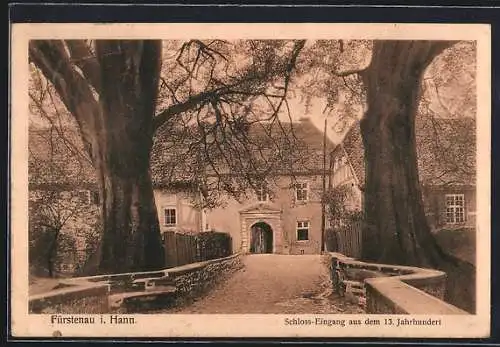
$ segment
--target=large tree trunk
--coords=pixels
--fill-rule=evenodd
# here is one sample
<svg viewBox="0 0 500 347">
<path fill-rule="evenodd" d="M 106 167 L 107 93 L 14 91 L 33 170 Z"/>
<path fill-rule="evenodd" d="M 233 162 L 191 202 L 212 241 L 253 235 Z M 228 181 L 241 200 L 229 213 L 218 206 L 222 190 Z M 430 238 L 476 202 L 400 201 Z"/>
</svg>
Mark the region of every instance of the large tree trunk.
<svg viewBox="0 0 500 347">
<path fill-rule="evenodd" d="M 366 180 L 365 185 L 365 225 L 363 245 L 363 258 L 381 262 L 436 267 L 445 256 L 436 243 L 431 233 L 424 211 L 418 173 L 414 123 L 418 105 L 421 78 L 427 66 L 438 53 L 446 47 L 443 43 L 406 41 L 377 41 L 374 45 L 373 57 L 370 66 L 362 73 L 367 90 L 367 110 L 361 122 L 361 129 L 365 151 Z"/>
<path fill-rule="evenodd" d="M 104 180 L 103 194 L 104 198 L 102 208 L 104 232 L 100 247 L 100 254 L 99 273 L 112 273 L 161 269 L 164 265 L 164 257 L 156 208 L 153 194 L 151 181 L 147 169 L 144 173 L 127 177 L 122 174 L 110 171 L 101 172 Z"/>
<path fill-rule="evenodd" d="M 446 300 L 470 312 L 475 312 L 475 270 L 473 266 L 446 253 L 440 248 L 432 234 L 424 212 L 421 188 L 418 173 L 415 132 L 415 121 L 418 105 L 421 80 L 427 65 L 451 43 L 422 41 L 375 41 L 371 64 L 362 74 L 367 92 L 367 110 L 361 122 L 361 130 L 365 151 L 365 184 L 364 203 L 365 221 L 363 229 L 362 259 L 376 262 L 419 266 L 436 268 L 447 272 Z"/>
<path fill-rule="evenodd" d="M 100 187 L 103 224 L 103 234 L 99 252 L 100 260 L 97 271 L 104 273 L 158 269 L 164 266 L 164 255 L 149 169 L 149 156 L 152 146 L 153 124 L 161 63 L 161 41 L 95 40 L 95 57 L 82 41 L 68 41 L 66 48 L 61 40 L 30 41 L 30 59 L 53 84 L 66 107 L 78 123 L 82 137 L 96 169 Z M 81 71 L 75 70 L 76 63 Z"/>
<path fill-rule="evenodd" d="M 164 255 L 149 168 L 149 157 L 152 145 L 153 131 L 153 122 L 158 85 L 160 62 L 161 42 L 151 42 L 131 41 L 127 42 L 109 41 L 97 41 L 96 50 L 101 69 L 101 90 L 100 95 L 101 117 L 96 123 L 95 162 L 100 180 L 102 195 L 102 208 L 104 232 L 101 248 L 100 273 L 148 270 L 158 269 L 164 266 Z"/>
</svg>

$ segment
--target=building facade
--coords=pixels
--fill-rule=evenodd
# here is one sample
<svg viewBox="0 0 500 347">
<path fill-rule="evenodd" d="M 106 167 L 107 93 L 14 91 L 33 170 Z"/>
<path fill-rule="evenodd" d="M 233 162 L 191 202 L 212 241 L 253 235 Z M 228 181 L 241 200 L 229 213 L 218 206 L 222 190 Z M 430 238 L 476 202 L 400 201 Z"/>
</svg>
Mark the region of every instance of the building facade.
<svg viewBox="0 0 500 347">
<path fill-rule="evenodd" d="M 98 227 L 99 217 L 99 196 L 93 168 L 90 163 L 82 158 L 78 158 L 76 154 L 81 148 L 69 146 L 77 146 L 79 142 L 78 134 L 66 128 L 64 134 L 45 128 L 30 128 L 29 133 L 28 181 L 29 233 L 30 248 L 29 248 L 31 268 L 36 272 L 42 272 L 47 269 L 49 260 L 49 250 L 54 242 L 54 230 L 58 232 L 56 247 L 52 259 L 54 272 L 58 275 L 73 275 L 83 267 L 90 256 L 95 250 L 99 233 Z"/>
<path fill-rule="evenodd" d="M 309 254 L 316 254 L 320 252 L 321 246 L 322 219 L 321 208 L 322 186 L 322 175 L 309 175 L 292 178 L 284 176 L 277 178 L 276 182 L 256 191 L 247 193 L 247 198 L 239 201 L 232 197 L 227 196 L 222 206 L 210 209 L 203 209 L 196 206 L 193 197 L 181 192 L 175 192 L 159 188 L 155 188 L 155 197 L 162 231 L 176 231 L 186 233 L 193 233 L 212 230 L 229 233 L 233 242 L 233 250 L 245 253 Z"/>
<path fill-rule="evenodd" d="M 475 122 L 472 118 L 449 119 L 430 119 L 420 116 L 416 123 L 416 138 L 418 166 L 425 212 L 430 226 L 432 230 L 460 228 L 474 228 L 476 223 L 475 144 Z M 359 123 L 355 122 L 345 136 L 343 140 L 331 153 L 331 166 L 330 187 L 345 185 L 351 188 L 352 193 L 349 197 L 347 204 L 352 210 L 361 210 L 363 202 L 363 190 L 365 175 L 364 152 Z"/>
<path fill-rule="evenodd" d="M 212 230 L 231 234 L 234 252 L 249 253 L 304 254 L 318 254 L 321 250 L 323 177 L 325 170 L 323 160 L 324 153 L 332 149 L 334 145 L 328 140 L 324 149 L 323 134 L 310 120 L 305 119 L 293 125 L 296 138 L 300 139 L 305 146 L 300 150 L 309 154 L 300 156 L 308 159 L 301 166 L 290 172 L 271 176 L 255 190 L 247 190 L 243 198 L 237 199 L 227 194 L 222 197 L 220 206 L 209 209 L 199 208 L 197 202 L 202 197 L 196 193 L 188 193 L 178 190 L 174 191 L 164 186 L 165 181 L 159 178 L 167 168 L 162 169 L 166 161 L 161 159 L 164 154 L 158 141 L 152 153 L 152 169 L 155 183 L 155 197 L 162 231 L 175 231 L 190 233 Z M 326 155 L 326 169 L 330 166 Z"/>
</svg>

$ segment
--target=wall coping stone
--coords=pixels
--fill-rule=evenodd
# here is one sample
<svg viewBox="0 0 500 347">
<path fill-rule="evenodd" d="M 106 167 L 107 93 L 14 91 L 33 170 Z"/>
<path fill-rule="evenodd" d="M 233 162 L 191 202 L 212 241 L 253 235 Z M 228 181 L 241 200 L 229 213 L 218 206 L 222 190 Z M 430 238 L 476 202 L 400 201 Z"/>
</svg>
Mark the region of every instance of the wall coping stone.
<svg viewBox="0 0 500 347">
<path fill-rule="evenodd" d="M 55 300 L 59 298 L 66 300 L 70 297 L 80 297 L 82 293 L 89 295 L 100 293 L 103 289 L 108 290 L 108 286 L 105 284 L 89 284 L 87 285 L 69 285 L 62 288 L 54 289 L 53 290 L 38 294 L 29 296 L 30 301 L 43 300 Z"/>
<path fill-rule="evenodd" d="M 109 296 L 109 286 L 106 284 L 97 284 L 88 282 L 84 282 L 77 285 L 67 285 L 61 288 L 55 289 L 47 292 L 29 296 L 29 305 L 30 311 L 36 310 L 42 306 L 50 306 L 60 304 L 62 304 L 86 297 L 104 295 Z"/>
<path fill-rule="evenodd" d="M 167 274 L 175 277 L 189 272 L 203 268 L 211 264 L 223 262 L 229 260 L 236 258 L 241 254 L 237 253 L 227 257 L 215 259 L 208 260 L 206 261 L 188 264 L 172 268 L 170 268 L 166 270 Z"/>
<path fill-rule="evenodd" d="M 227 257 L 214 259 L 209 260 L 156 271 L 136 272 L 111 274 L 69 278 L 60 279 L 58 287 L 60 287 L 47 292 L 29 296 L 29 301 L 30 307 L 42 304 L 44 302 L 49 302 L 52 304 L 64 303 L 70 300 L 88 296 L 106 293 L 108 297 L 111 295 L 111 287 L 112 281 L 128 281 L 133 282 L 142 279 L 146 280 L 148 279 L 157 280 L 165 279 L 169 277 L 176 277 L 194 271 L 202 269 L 211 264 L 219 263 L 239 257 L 241 253 L 236 253 Z"/>
<path fill-rule="evenodd" d="M 368 286 L 368 291 L 375 291 L 378 295 L 383 297 L 385 302 L 393 307 L 398 312 L 415 314 L 440 315 L 460 315 L 468 313 L 429 294 L 400 280 L 393 277 L 382 278 L 371 278 L 364 281 Z"/>
<path fill-rule="evenodd" d="M 133 281 L 139 279 L 164 278 L 170 275 L 175 276 L 204 267 L 212 263 L 216 263 L 235 258 L 241 255 L 240 253 L 236 253 L 227 257 L 208 260 L 206 261 L 193 263 L 175 267 L 152 271 L 110 274 L 90 276 L 69 278 L 63 280 L 59 283 L 68 284 L 72 284 L 90 282 L 108 282 L 111 280 L 126 280 Z"/>
<path fill-rule="evenodd" d="M 413 286 L 416 285 L 433 284 L 446 280 L 446 273 L 439 270 L 417 267 L 389 264 L 373 263 L 363 262 L 336 252 L 329 252 L 330 257 L 347 267 L 356 267 L 366 269 L 375 270 L 380 272 L 401 273 L 400 275 L 395 274 L 385 277 L 377 277 L 367 278 L 363 281 L 367 287 L 367 291 L 373 292 L 377 295 L 383 297 L 385 302 L 394 308 L 396 312 L 402 312 L 414 314 L 468 314 L 467 312 L 456 307 Z"/>
</svg>

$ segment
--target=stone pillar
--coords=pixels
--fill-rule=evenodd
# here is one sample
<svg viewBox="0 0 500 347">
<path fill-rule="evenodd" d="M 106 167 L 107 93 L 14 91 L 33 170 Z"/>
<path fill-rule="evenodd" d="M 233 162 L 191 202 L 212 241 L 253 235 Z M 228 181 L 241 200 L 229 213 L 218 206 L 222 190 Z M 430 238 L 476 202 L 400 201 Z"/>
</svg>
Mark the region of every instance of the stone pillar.
<svg viewBox="0 0 500 347">
<path fill-rule="evenodd" d="M 241 218 L 241 253 L 249 253 L 249 245 L 248 234 L 246 218 Z"/>
<path fill-rule="evenodd" d="M 274 224 L 273 227 L 273 231 L 274 235 L 273 239 L 274 245 L 274 253 L 281 254 L 283 253 L 283 235 L 282 231 L 281 220 L 277 220 Z"/>
</svg>

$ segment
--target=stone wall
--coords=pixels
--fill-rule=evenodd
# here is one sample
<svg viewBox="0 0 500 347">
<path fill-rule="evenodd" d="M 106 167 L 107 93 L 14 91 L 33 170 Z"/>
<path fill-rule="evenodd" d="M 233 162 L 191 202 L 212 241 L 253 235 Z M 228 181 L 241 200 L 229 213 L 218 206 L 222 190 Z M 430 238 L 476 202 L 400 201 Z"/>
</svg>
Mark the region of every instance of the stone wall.
<svg viewBox="0 0 500 347">
<path fill-rule="evenodd" d="M 30 313 L 108 313 L 112 310 L 116 312 L 115 301 L 118 297 L 121 303 L 127 304 L 127 295 L 132 294 L 140 301 L 142 296 L 149 301 L 152 295 L 157 296 L 159 306 L 165 305 L 165 294 L 174 298 L 174 302 L 168 301 L 168 306 L 181 304 L 189 301 L 193 298 L 206 292 L 218 283 L 226 279 L 244 266 L 238 253 L 228 257 L 190 264 L 172 268 L 156 271 L 126 273 L 83 277 L 60 280 L 60 288 L 46 293 L 30 297 L 29 301 Z M 166 289 L 164 294 L 161 290 Z"/>
<path fill-rule="evenodd" d="M 177 295 L 178 303 L 182 303 L 205 293 L 219 283 L 230 276 L 236 271 L 243 267 L 239 253 L 225 258 L 211 260 L 182 266 L 174 268 L 168 270 L 169 277 L 172 278 L 177 290 Z"/>
<path fill-rule="evenodd" d="M 358 297 L 359 303 L 364 306 L 367 313 L 402 314 L 467 314 L 466 312 L 443 301 L 445 292 L 446 275 L 443 271 L 414 267 L 372 263 L 361 262 L 338 253 L 330 253 L 330 270 L 332 282 L 335 291 L 341 295 Z"/>
<path fill-rule="evenodd" d="M 66 286 L 62 288 L 38 295 L 30 296 L 29 301 L 29 312 L 37 314 L 62 313 L 69 314 L 90 314 L 105 313 L 109 311 L 108 301 L 109 285 L 96 283 L 95 284 L 77 285 Z"/>
</svg>

